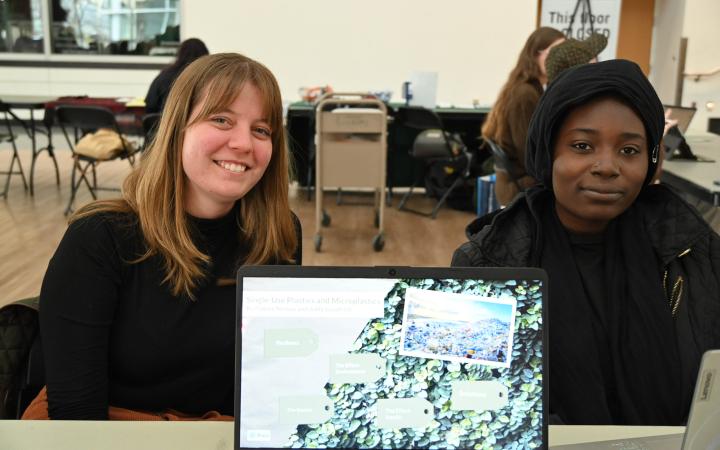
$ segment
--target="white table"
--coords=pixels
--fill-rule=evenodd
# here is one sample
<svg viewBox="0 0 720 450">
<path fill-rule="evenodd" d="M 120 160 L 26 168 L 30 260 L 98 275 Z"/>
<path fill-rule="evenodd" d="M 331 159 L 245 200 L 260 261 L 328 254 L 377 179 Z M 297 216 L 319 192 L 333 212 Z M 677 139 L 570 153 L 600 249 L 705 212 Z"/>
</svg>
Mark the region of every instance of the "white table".
<svg viewBox="0 0 720 450">
<path fill-rule="evenodd" d="M 550 426 L 549 441 L 550 446 L 574 444 L 592 442 L 620 439 L 626 439 L 642 437 L 681 434 L 685 432 L 685 427 L 679 426 L 588 426 Z"/>
<path fill-rule="evenodd" d="M 682 190 L 686 190 L 698 198 L 706 200 L 716 206 L 720 206 L 720 185 L 713 182 L 720 179 L 720 136 L 710 133 L 685 136 L 694 154 L 714 159 L 714 162 L 700 162 L 684 160 L 674 160 L 664 161 L 661 176 L 661 180 Z"/>
<path fill-rule="evenodd" d="M 138 422 L 56 421 L 0 421 L 0 449 L 7 450 L 93 450 L 97 449 L 116 450 L 168 449 L 179 450 L 233 450 L 233 423 L 223 422 Z M 609 426 L 550 426 L 549 440 L 550 446 L 655 435 L 677 434 L 684 432 L 684 427 L 631 427 Z"/>
</svg>

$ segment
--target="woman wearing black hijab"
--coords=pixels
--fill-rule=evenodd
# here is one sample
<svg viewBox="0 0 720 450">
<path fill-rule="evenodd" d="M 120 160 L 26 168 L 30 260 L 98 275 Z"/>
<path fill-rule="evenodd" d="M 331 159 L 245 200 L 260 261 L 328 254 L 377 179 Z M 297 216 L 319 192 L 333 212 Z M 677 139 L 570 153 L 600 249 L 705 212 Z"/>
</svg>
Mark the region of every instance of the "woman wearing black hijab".
<svg viewBox="0 0 720 450">
<path fill-rule="evenodd" d="M 666 186 L 651 183 L 657 165 L 664 122 L 663 108 L 655 92 L 637 65 L 621 59 L 571 68 L 559 76 L 542 97 L 531 122 L 527 142 L 527 170 L 540 184 L 499 212 L 478 219 L 467 228 L 471 240 L 454 252 L 453 266 L 527 266 L 544 268 L 549 274 L 550 413 L 555 422 L 574 424 L 680 425 L 686 421 L 700 360 L 705 349 L 720 348 L 720 239 L 695 211 Z"/>
</svg>

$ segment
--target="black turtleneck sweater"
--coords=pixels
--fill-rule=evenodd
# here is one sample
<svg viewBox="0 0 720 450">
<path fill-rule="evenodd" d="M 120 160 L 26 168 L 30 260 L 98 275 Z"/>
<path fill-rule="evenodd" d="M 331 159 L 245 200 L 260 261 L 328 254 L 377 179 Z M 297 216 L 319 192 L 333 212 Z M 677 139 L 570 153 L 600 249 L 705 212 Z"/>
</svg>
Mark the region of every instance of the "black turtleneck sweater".
<svg viewBox="0 0 720 450">
<path fill-rule="evenodd" d="M 239 241 L 235 209 L 229 215 L 215 220 L 189 218 L 195 244 L 212 259 L 208 278 L 196 291 L 196 300 L 172 295 L 164 279 L 163 260 L 157 255 L 139 263 L 133 263 L 144 251 L 144 243 L 135 214 L 100 214 L 74 222 L 69 227 L 50 263 L 42 284 L 40 324 L 45 360 L 50 418 L 55 419 L 108 419 L 108 405 L 137 410 L 154 411 L 174 410 L 190 414 L 201 414 L 213 410 L 228 415 L 233 415 L 235 316 L 235 285 L 217 284 L 217 278 L 235 278 L 235 272 L 247 253 L 247 243 Z M 299 246 L 294 258 L 298 265 L 301 261 L 301 235 L 299 222 L 295 219 Z"/>
</svg>

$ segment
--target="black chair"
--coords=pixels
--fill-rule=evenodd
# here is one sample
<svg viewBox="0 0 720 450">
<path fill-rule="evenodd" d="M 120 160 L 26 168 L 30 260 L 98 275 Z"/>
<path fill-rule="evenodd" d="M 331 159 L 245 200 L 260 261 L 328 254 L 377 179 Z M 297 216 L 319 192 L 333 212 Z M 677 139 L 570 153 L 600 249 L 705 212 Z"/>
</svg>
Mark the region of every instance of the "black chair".
<svg viewBox="0 0 720 450">
<path fill-rule="evenodd" d="M 161 113 L 150 113 L 142 116 L 142 125 L 144 137 L 143 145 L 142 146 L 142 150 L 145 150 L 155 136 L 159 122 L 161 117 Z"/>
<path fill-rule="evenodd" d="M 134 165 L 134 157 L 136 150 L 124 137 L 120 131 L 114 114 L 107 108 L 92 106 L 61 105 L 55 109 L 55 118 L 63 133 L 73 153 L 73 166 L 71 180 L 71 196 L 65 212 L 66 215 L 72 212 L 72 207 L 77 191 L 83 182 L 88 188 L 93 198 L 97 199 L 96 190 L 120 190 L 116 188 L 106 188 L 98 187 L 97 180 L 96 167 L 102 162 L 118 159 L 127 159 L 131 165 Z M 94 157 L 77 153 L 76 145 L 82 136 L 100 129 L 108 129 L 117 134 L 122 148 L 113 157 Z M 88 171 L 92 174 L 92 183 L 87 179 Z M 73 139 L 71 139 L 69 130 L 72 130 Z"/>
<path fill-rule="evenodd" d="M 34 180 L 35 168 L 38 157 L 43 151 L 47 151 L 48 155 L 51 159 L 54 167 L 56 178 L 56 185 L 60 187 L 60 180 L 59 169 L 52 141 L 52 130 L 53 120 L 52 113 L 48 113 L 46 108 L 42 121 L 42 127 L 38 127 L 34 120 L 31 108 L 31 118 L 26 125 L 22 120 L 21 122 L 33 143 L 33 154 L 32 158 L 29 183 L 30 187 L 30 194 L 34 196 Z M 45 146 L 39 147 L 37 142 L 39 135 L 44 135 L 47 141 Z"/>
<path fill-rule="evenodd" d="M 54 148 L 52 142 L 52 110 L 46 109 L 46 103 L 42 101 L 32 102 L 19 101 L 21 108 L 26 109 L 31 116 L 27 119 L 20 119 L 13 111 L 13 106 L 3 103 L 0 98 L 0 112 L 4 113 L 5 119 L 8 124 L 12 123 L 21 127 L 27 135 L 31 142 L 31 148 L 32 156 L 30 168 L 30 174 L 27 183 L 29 185 L 30 195 L 34 195 L 34 176 L 36 163 L 39 156 L 42 152 L 47 151 L 48 155 L 51 159 L 55 170 L 56 180 L 57 187 L 60 185 L 60 180 L 59 169 L 54 152 Z M 40 124 L 36 122 L 34 110 L 43 108 L 43 117 Z M 45 136 L 47 143 L 43 146 L 39 145 L 39 136 Z M 13 134 L 10 128 L 7 134 Z"/>
<path fill-rule="evenodd" d="M 20 419 L 22 415 L 29 405 L 37 396 L 46 383 L 44 358 L 40 333 L 38 332 L 35 336 L 27 358 L 26 363 L 21 369 L 19 379 L 17 398 L 17 407 L 16 418 Z"/>
<path fill-rule="evenodd" d="M 0 132 L 0 143 L 5 142 L 9 142 L 11 145 L 13 153 L 11 160 L 9 169 L 6 171 L 0 172 L 0 175 L 6 175 L 5 185 L 0 197 L 7 197 L 10 182 L 12 175 L 20 175 L 25 189 L 26 191 L 28 189 L 28 185 L 24 173 L 15 140 L 17 140 L 13 132 L 11 122 L 14 116 L 7 105 L 1 102 L 0 103 L 0 113 L 2 113 L 6 127 L 6 132 Z M 18 167 L 15 171 L 15 164 L 16 160 Z"/>
<path fill-rule="evenodd" d="M 708 132 L 720 135 L 720 118 L 716 117 L 713 117 L 708 119 L 708 128 L 707 130 Z"/>
<path fill-rule="evenodd" d="M 490 139 L 484 138 L 483 140 L 487 145 L 492 153 L 495 170 L 497 172 L 499 171 L 507 173 L 512 182 L 513 182 L 519 191 L 524 191 L 524 188 L 520 184 L 520 179 L 525 176 L 524 172 L 509 156 L 499 145 Z"/>
<path fill-rule="evenodd" d="M 460 138 L 444 130 L 440 116 L 425 107 L 399 107 L 395 117 L 396 126 L 403 126 L 418 131 L 409 153 L 413 158 L 422 162 L 423 168 L 399 203 L 398 209 L 430 217 L 434 219 L 439 211 L 453 191 L 470 177 L 473 160 L 473 156 Z M 406 204 L 416 186 L 426 180 L 427 176 L 432 164 L 438 162 L 447 162 L 449 166 L 455 167 L 459 170 L 454 171 L 454 179 L 451 184 L 444 192 L 430 212 L 425 212 L 409 208 Z"/>
<path fill-rule="evenodd" d="M 44 365 L 39 330 L 38 312 L 39 306 L 39 298 L 35 297 L 16 301 L 0 308 L 0 419 L 19 419 L 29 404 L 37 395 L 45 383 Z"/>
</svg>

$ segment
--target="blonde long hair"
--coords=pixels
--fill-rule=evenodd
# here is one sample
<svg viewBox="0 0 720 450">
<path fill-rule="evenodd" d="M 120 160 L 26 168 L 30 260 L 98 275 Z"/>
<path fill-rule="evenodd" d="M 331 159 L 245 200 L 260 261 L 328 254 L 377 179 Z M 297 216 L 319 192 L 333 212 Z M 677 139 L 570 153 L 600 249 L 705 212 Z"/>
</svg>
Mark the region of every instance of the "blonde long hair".
<svg viewBox="0 0 720 450">
<path fill-rule="evenodd" d="M 487 118 L 482 127 L 482 135 L 497 142 L 504 134 L 512 112 L 507 110 L 508 103 L 513 92 L 519 85 L 533 81 L 540 83 L 542 73 L 537 61 L 538 54 L 549 47 L 554 42 L 566 36 L 562 32 L 550 27 L 540 27 L 529 36 L 519 55 L 516 65 L 510 74 Z"/>
<path fill-rule="evenodd" d="M 290 168 L 283 124 L 281 96 L 276 79 L 265 66 L 247 57 L 232 52 L 202 57 L 188 66 L 175 81 L 169 94 L 155 137 L 144 154 L 141 163 L 124 180 L 121 199 L 95 201 L 82 208 L 71 218 L 71 222 L 101 212 L 132 212 L 137 215 L 147 250 L 132 263 L 140 262 L 158 254 L 163 258 L 165 273 L 164 282 L 169 284 L 173 296 L 184 294 L 194 299 L 194 290 L 206 275 L 204 268 L 210 261 L 209 256 L 201 252 L 193 242 L 184 205 L 185 178 L 181 156 L 185 132 L 189 126 L 227 108 L 239 94 L 244 85 L 249 83 L 256 87 L 264 100 L 264 108 L 272 133 L 272 156 L 263 177 L 240 201 L 238 238 L 249 242 L 250 251 L 244 263 L 249 265 L 276 262 L 291 262 L 298 243 L 288 199 L 289 172 Z M 190 118 L 194 108 L 200 108 L 192 122 Z"/>
</svg>

